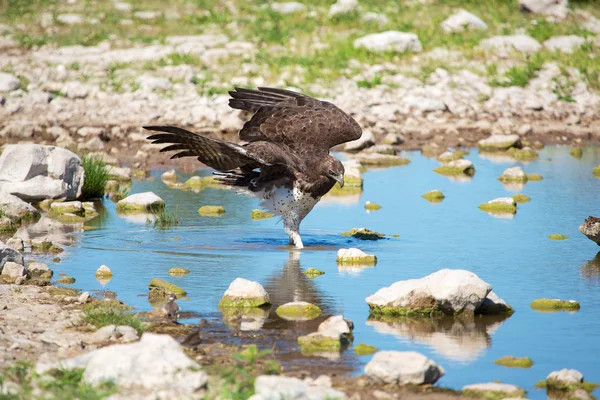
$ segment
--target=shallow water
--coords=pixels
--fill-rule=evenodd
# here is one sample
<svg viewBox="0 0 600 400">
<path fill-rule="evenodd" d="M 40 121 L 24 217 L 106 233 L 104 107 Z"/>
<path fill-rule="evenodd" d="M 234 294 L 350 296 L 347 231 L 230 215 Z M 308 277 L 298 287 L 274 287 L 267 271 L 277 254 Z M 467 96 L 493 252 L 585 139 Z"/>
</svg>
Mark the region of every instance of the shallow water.
<svg viewBox="0 0 600 400">
<path fill-rule="evenodd" d="M 66 250 L 60 263 L 50 263 L 56 274 L 63 272 L 78 279 L 75 285 L 83 290 L 106 289 L 116 292 L 121 300 L 142 310 L 152 309 L 144 295 L 150 278 L 157 277 L 176 283 L 188 292 L 189 299 L 178 301 L 181 308 L 218 322 L 222 317 L 216 305 L 229 284 L 236 276 L 262 282 L 276 306 L 292 300 L 306 300 L 320 305 L 326 316 L 342 313 L 355 322 L 354 343 L 367 343 L 383 349 L 417 350 L 443 366 L 447 373 L 437 384 L 457 389 L 466 384 L 499 380 L 526 388 L 530 398 L 544 398 L 545 392 L 534 389 L 534 384 L 555 369 L 572 368 L 580 370 L 588 381 L 600 382 L 600 352 L 597 341 L 600 330 L 600 259 L 594 260 L 598 247 L 578 232 L 578 227 L 588 215 L 598 214 L 599 184 L 590 171 L 600 163 L 600 148 L 586 148 L 582 159 L 571 158 L 567 147 L 549 147 L 540 152 L 540 160 L 526 164 L 480 157 L 475 150 L 467 158 L 475 163 L 476 173 L 472 180 L 458 181 L 431 172 L 439 163 L 415 153 L 404 154 L 413 161 L 407 166 L 365 172 L 364 192 L 359 196 L 325 198 L 302 223 L 303 241 L 309 247 L 300 253 L 287 249 L 287 237 L 277 219 L 251 220 L 250 211 L 258 206 L 257 200 L 226 190 L 209 188 L 197 193 L 169 188 L 159 180 L 162 171 L 152 171 L 153 181 L 134 182 L 131 193 L 152 190 L 165 200 L 169 208 L 177 207 L 180 223 L 175 229 L 162 231 L 149 228 L 143 222 L 117 216 L 113 202 L 105 201 L 102 216 L 88 223 L 99 229 L 68 234 L 74 245 Z M 398 280 L 422 277 L 443 268 L 470 269 L 494 287 L 494 291 L 516 309 L 516 313 L 505 321 L 478 319 L 474 322 L 413 320 L 390 323 L 369 321 L 365 297 Z M 275 343 L 282 337 L 293 337 L 283 344 L 292 365 L 302 358 L 292 340 L 300 333 L 314 331 L 319 321 L 297 323 L 280 320 L 272 309 L 261 332 Z M 533 201 L 522 205 L 513 219 L 496 218 L 476 208 L 486 201 L 518 192 L 529 195 Z M 336 266 L 336 250 L 341 247 L 357 247 L 378 256 L 378 264 L 372 268 L 344 268 Z M 582 303 L 580 312 L 538 313 L 528 306 L 533 299 L 542 297 L 574 299 Z M 520 164 L 527 173 L 540 173 L 545 180 L 527 183 L 519 192 L 505 186 L 496 179 L 504 169 Z M 401 237 L 371 242 L 339 236 L 342 231 L 361 226 Z M 493 361 L 505 355 L 530 356 L 536 364 L 528 370 L 496 366 Z M 358 357 L 349 349 L 334 364 L 359 375 L 370 356 Z M 196 211 L 201 205 L 222 204 L 227 211 L 223 217 L 201 217 Z M 108 265 L 115 275 L 104 287 L 93 276 L 100 263 Z M 420 196 L 431 189 L 441 189 L 447 198 L 439 204 L 431 204 Z M 170 277 L 166 271 L 174 265 L 192 270 L 186 277 Z M 313 266 L 326 274 L 311 280 L 300 272 Z M 382 209 L 368 214 L 362 206 L 367 199 L 382 205 Z M 230 334 L 225 326 L 221 338 L 238 344 L 246 339 Z M 552 241 L 546 237 L 553 232 L 570 236 L 566 241 Z"/>
</svg>

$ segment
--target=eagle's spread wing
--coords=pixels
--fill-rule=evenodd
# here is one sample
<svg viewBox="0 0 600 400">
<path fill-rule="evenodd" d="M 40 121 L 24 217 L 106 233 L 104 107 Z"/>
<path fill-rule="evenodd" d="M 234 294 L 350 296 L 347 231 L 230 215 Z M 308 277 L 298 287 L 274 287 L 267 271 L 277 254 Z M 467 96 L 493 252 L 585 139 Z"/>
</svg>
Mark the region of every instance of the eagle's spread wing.
<svg viewBox="0 0 600 400">
<path fill-rule="evenodd" d="M 243 146 L 202 136 L 184 129 L 172 126 L 144 126 L 148 130 L 163 132 L 149 136 L 148 139 L 153 140 L 152 144 L 161 144 L 165 143 L 170 145 L 160 150 L 161 152 L 170 151 L 179 151 L 170 158 L 178 158 L 192 156 L 207 165 L 219 171 L 228 171 L 238 168 L 252 169 L 266 166 L 279 165 L 295 166 L 296 160 L 290 155 L 285 153 L 280 147 L 273 143 L 263 142 L 256 142 Z"/>
<path fill-rule="evenodd" d="M 283 144 L 290 149 L 301 153 L 304 148 L 308 147 L 323 153 L 328 153 L 331 147 L 360 138 L 362 132 L 359 125 L 356 121 L 333 104 L 298 93 L 282 89 L 268 88 L 260 88 L 256 90 L 238 88 L 230 92 L 231 98 L 228 104 L 233 108 L 247 110 L 255 113 L 253 117 L 246 123 L 239 134 L 241 139 L 248 142 L 267 141 Z"/>
</svg>

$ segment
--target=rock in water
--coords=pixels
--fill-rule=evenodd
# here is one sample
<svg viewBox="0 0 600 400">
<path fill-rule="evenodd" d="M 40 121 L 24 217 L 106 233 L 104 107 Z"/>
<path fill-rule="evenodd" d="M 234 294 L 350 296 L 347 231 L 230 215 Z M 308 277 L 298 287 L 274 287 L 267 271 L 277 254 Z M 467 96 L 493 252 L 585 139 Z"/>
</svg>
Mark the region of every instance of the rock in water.
<svg viewBox="0 0 600 400">
<path fill-rule="evenodd" d="M 559 371 L 554 371 L 549 374 L 546 379 L 549 383 L 562 385 L 577 384 L 583 382 L 584 377 L 582 373 L 574 369 L 563 369 Z"/>
<path fill-rule="evenodd" d="M 248 280 L 241 278 L 236 278 L 230 285 L 225 292 L 223 297 L 219 303 L 219 307 L 247 308 L 258 307 L 270 304 L 270 299 L 269 295 L 261 284 L 257 282 Z"/>
<path fill-rule="evenodd" d="M 343 315 L 338 315 L 329 318 L 320 324 L 317 331 L 298 338 L 298 342 L 303 353 L 328 352 L 339 352 L 343 347 L 348 345 L 351 340 L 351 336 L 354 325 L 351 321 L 344 319 Z"/>
<path fill-rule="evenodd" d="M 34 144 L 18 144 L 16 145 L 7 145 L 0 157 L 0 185 L 4 192 L 10 193 L 24 200 L 38 200 L 62 198 L 73 200 L 80 196 L 84 181 L 84 171 L 79 157 L 70 151 L 59 147 Z"/>
<path fill-rule="evenodd" d="M 6 216 L 13 221 L 36 220 L 41 216 L 38 210 L 30 204 L 25 202 L 18 197 L 2 191 L 0 191 L 0 211 Z"/>
<path fill-rule="evenodd" d="M 0 271 L 5 264 L 5 263 L 9 262 L 13 262 L 18 264 L 23 265 L 24 263 L 23 255 L 18 251 L 13 248 L 6 245 L 0 242 Z"/>
<path fill-rule="evenodd" d="M 152 192 L 145 192 L 131 195 L 122 200 L 117 203 L 117 211 L 123 213 L 146 213 L 159 210 L 164 209 L 165 205 L 164 201 L 158 196 Z"/>
<path fill-rule="evenodd" d="M 514 385 L 494 382 L 483 383 L 467 385 L 462 388 L 463 393 L 474 397 L 491 398 L 520 398 L 525 394 L 524 390 Z"/>
<path fill-rule="evenodd" d="M 394 384 L 399 385 L 414 384 L 418 385 L 425 384 L 432 384 L 445 374 L 444 369 L 436 364 L 431 360 L 419 353 L 411 351 L 380 351 L 375 354 L 370 362 L 365 367 L 365 374 L 376 381 L 386 384 Z"/>
<path fill-rule="evenodd" d="M 579 228 L 579 231 L 595 243 L 600 246 L 600 218 L 595 217 L 590 215 L 585 221 Z"/>
</svg>

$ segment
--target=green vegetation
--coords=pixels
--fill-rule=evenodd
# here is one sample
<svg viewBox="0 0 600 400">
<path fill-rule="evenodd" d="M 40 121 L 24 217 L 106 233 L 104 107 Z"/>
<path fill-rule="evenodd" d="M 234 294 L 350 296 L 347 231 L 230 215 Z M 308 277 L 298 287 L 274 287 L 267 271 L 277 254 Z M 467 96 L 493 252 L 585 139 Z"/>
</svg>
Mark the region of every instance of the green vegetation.
<svg viewBox="0 0 600 400">
<path fill-rule="evenodd" d="M 220 309 L 233 308 L 251 308 L 262 307 L 270 304 L 269 300 L 263 297 L 247 298 L 241 298 L 228 296 L 224 296 L 220 301 L 218 305 Z"/>
<path fill-rule="evenodd" d="M 507 393 L 503 391 L 491 391 L 469 390 L 468 389 L 462 391 L 463 394 L 470 397 L 486 399 L 491 400 L 500 400 L 506 398 L 524 398 L 526 393 L 522 388 L 517 391 Z"/>
<path fill-rule="evenodd" d="M 157 229 L 167 229 L 173 227 L 179 223 L 178 216 L 178 209 L 172 210 L 167 210 L 164 206 L 160 207 L 157 203 L 156 207 L 150 207 L 151 215 L 147 217 L 146 224 L 147 226 L 151 226 Z"/>
<path fill-rule="evenodd" d="M 132 313 L 129 307 L 121 304 L 117 301 L 96 301 L 83 306 L 82 321 L 93 325 L 97 328 L 99 328 L 110 325 L 127 325 L 132 327 L 137 330 L 138 334 L 142 334 L 144 330 L 144 325 L 141 319 Z"/>
<path fill-rule="evenodd" d="M 557 299 L 551 299 L 544 298 L 540 299 L 536 299 L 530 303 L 530 307 L 535 310 L 540 311 L 576 311 L 580 309 L 580 305 L 578 302 L 571 300 L 570 301 Z"/>
<path fill-rule="evenodd" d="M 279 306 L 276 310 L 277 315 L 283 319 L 292 320 L 310 320 L 315 318 L 321 315 L 322 311 L 319 307 L 313 304 L 302 302 L 295 302 L 297 303 L 286 304 Z"/>
<path fill-rule="evenodd" d="M 581 159 L 583 155 L 583 149 L 580 147 L 576 147 L 571 149 L 570 150 L 570 155 L 575 158 L 577 159 Z"/>
<path fill-rule="evenodd" d="M 480 205 L 479 208 L 483 211 L 491 213 L 510 213 L 514 214 L 517 210 L 517 206 L 513 204 L 510 204 L 498 202 L 488 202 Z"/>
<path fill-rule="evenodd" d="M 534 173 L 530 174 L 527 174 L 527 180 L 530 181 L 539 181 L 543 180 L 543 177 L 539 174 Z"/>
<path fill-rule="evenodd" d="M 473 176 L 475 172 L 474 167 L 464 168 L 455 167 L 450 165 L 442 165 L 442 166 L 435 168 L 433 171 L 439 174 L 447 176 Z"/>
<path fill-rule="evenodd" d="M 354 353 L 360 356 L 364 356 L 372 354 L 378 351 L 377 347 L 362 343 L 354 346 Z"/>
<path fill-rule="evenodd" d="M 566 394 L 578 388 L 582 389 L 590 393 L 591 393 L 596 389 L 600 387 L 600 384 L 595 383 L 591 382 L 569 383 L 565 383 L 552 380 L 544 380 L 537 382 L 535 386 L 538 388 L 545 388 L 549 391 L 556 391 L 567 392 Z M 574 397 L 568 396 L 563 397 L 566 398 L 572 398 Z M 563 398 L 562 396 L 558 398 Z"/>
<path fill-rule="evenodd" d="M 18 361 L 11 365 L 6 365 L 0 368 L 0 387 L 9 382 L 16 385 L 16 393 L 8 394 L 0 394 L 0 399 L 7 400 L 38 399 L 68 400 L 72 399 L 85 400 L 100 400 L 118 392 L 116 385 L 108 381 L 95 385 L 83 382 L 84 369 L 53 369 L 42 375 L 36 373 L 31 362 Z"/>
<path fill-rule="evenodd" d="M 551 240 L 564 240 L 568 239 L 568 236 L 560 234 L 551 234 L 547 237 Z"/>
<path fill-rule="evenodd" d="M 85 155 L 82 158 L 82 163 L 85 173 L 84 186 L 83 184 L 81 199 L 86 200 L 102 198 L 103 197 L 106 184 L 109 179 L 109 173 L 106 164 L 102 159 Z"/>
<path fill-rule="evenodd" d="M 512 356 L 506 356 L 494 361 L 495 364 L 507 367 L 514 368 L 530 368 L 534 364 L 532 360 L 528 357 L 523 357 L 519 358 Z"/>
<path fill-rule="evenodd" d="M 326 273 L 322 271 L 315 268 L 310 268 L 305 271 L 304 270 L 304 274 L 310 278 L 314 278 L 321 275 L 325 274 Z"/>
</svg>

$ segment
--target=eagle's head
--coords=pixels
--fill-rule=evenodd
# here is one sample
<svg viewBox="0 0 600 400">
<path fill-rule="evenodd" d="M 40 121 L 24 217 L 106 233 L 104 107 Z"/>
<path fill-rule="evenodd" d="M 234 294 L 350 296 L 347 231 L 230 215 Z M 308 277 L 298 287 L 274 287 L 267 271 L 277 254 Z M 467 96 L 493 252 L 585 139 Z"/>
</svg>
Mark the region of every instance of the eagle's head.
<svg viewBox="0 0 600 400">
<path fill-rule="evenodd" d="M 329 155 L 324 161 L 321 166 L 321 174 L 339 183 L 340 187 L 344 187 L 344 172 L 345 172 L 343 164 L 337 159 L 333 156 Z"/>
</svg>

